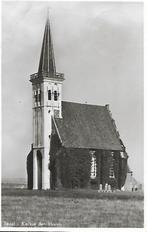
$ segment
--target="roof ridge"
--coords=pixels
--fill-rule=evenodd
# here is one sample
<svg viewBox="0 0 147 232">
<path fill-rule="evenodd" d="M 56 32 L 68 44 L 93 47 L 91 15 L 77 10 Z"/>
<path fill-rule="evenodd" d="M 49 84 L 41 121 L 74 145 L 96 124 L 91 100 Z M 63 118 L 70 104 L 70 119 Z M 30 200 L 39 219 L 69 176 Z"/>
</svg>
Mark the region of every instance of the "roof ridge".
<svg viewBox="0 0 147 232">
<path fill-rule="evenodd" d="M 76 102 L 66 101 L 62 101 L 63 103 L 67 103 L 76 104 L 83 105 L 92 106 L 105 107 L 105 105 L 99 105 L 87 103 Z"/>
</svg>

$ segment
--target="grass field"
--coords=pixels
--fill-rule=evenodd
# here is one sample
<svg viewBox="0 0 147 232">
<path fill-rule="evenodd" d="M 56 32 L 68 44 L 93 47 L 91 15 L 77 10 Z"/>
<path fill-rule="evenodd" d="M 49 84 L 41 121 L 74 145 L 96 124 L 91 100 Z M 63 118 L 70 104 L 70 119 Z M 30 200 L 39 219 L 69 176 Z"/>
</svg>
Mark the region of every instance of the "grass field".
<svg viewBox="0 0 147 232">
<path fill-rule="evenodd" d="M 114 228 L 119 227 L 143 227 L 143 194 L 141 193 L 113 192 L 115 193 L 99 193 L 95 190 L 85 190 L 51 191 L 34 191 L 22 189 L 10 189 L 4 188 L 2 191 L 2 226 L 6 226 L 27 227 L 25 226 L 36 227 L 110 227 Z"/>
</svg>

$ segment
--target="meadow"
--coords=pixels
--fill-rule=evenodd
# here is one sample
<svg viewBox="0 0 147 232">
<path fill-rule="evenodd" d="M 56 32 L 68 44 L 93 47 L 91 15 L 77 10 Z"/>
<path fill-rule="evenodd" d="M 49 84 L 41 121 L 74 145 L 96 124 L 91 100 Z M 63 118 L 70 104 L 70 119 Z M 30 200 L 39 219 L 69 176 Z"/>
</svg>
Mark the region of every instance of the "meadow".
<svg viewBox="0 0 147 232">
<path fill-rule="evenodd" d="M 99 193 L 95 190 L 76 190 L 48 191 L 44 191 L 10 188 L 2 188 L 2 226 L 5 227 L 9 226 L 10 227 L 27 227 L 25 226 L 34 227 L 104 227 L 121 228 L 136 227 L 140 228 L 143 227 L 143 221 L 144 217 L 143 208 L 144 205 L 143 200 L 143 193 L 137 192 L 132 193 L 128 192 Z"/>
</svg>

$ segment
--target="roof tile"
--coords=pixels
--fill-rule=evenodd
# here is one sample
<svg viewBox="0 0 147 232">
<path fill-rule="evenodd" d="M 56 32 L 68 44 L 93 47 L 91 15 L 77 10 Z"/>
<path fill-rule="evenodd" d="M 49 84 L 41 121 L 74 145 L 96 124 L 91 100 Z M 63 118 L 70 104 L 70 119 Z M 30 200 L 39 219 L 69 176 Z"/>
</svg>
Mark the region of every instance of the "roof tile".
<svg viewBox="0 0 147 232">
<path fill-rule="evenodd" d="M 122 147 L 119 140 L 116 130 L 112 122 L 112 119 L 106 107 L 104 106 L 100 106 L 68 102 L 62 101 L 62 119 L 58 118 L 55 118 L 55 121 L 64 147 L 75 148 L 82 148 L 97 149 L 114 150 L 118 150 L 122 151 Z"/>
</svg>

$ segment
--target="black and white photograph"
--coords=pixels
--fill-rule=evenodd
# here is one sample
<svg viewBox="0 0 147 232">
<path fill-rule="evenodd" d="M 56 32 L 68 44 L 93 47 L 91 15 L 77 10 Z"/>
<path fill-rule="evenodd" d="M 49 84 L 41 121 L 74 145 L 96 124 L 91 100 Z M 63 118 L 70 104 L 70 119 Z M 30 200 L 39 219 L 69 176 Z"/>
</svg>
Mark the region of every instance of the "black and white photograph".
<svg viewBox="0 0 147 232">
<path fill-rule="evenodd" d="M 143 116 L 144 106 L 144 88 L 143 65 L 144 51 L 143 36 L 144 18 L 143 14 L 144 8 L 143 2 L 132 2 L 118 1 L 112 2 L 97 1 L 2 1 L 2 79 L 1 83 L 2 95 L 2 157 L 1 223 L 3 228 L 35 228 L 99 228 L 144 228 L 144 146 L 143 142 L 144 120 Z"/>
</svg>

